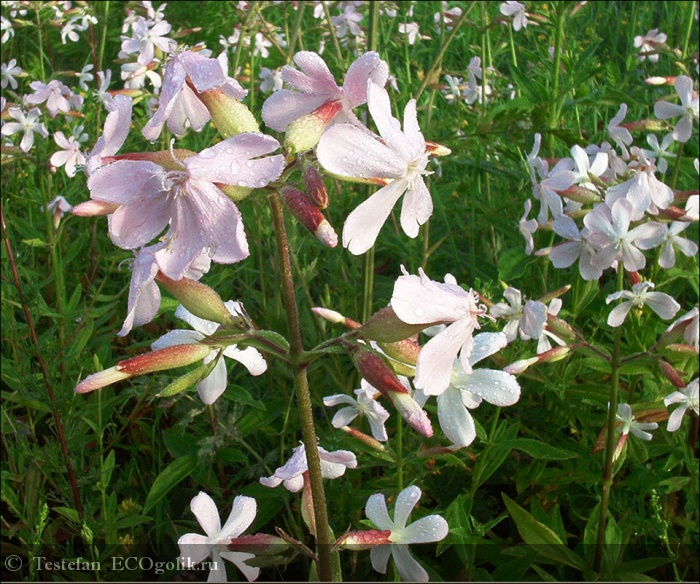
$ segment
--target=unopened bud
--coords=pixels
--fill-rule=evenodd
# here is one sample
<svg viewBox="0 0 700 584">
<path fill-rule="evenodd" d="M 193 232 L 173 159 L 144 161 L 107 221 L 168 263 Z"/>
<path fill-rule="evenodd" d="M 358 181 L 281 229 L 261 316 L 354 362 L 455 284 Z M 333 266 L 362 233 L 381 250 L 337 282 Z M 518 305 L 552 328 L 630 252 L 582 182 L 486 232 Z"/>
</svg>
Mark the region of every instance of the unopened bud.
<svg viewBox="0 0 700 584">
<path fill-rule="evenodd" d="M 645 82 L 650 85 L 657 86 L 667 85 L 672 86 L 675 84 L 676 78 L 675 76 L 653 76 L 646 79 Z"/>
<path fill-rule="evenodd" d="M 227 545 L 228 549 L 236 552 L 253 553 L 256 555 L 275 555 L 281 553 L 289 548 L 289 544 L 279 537 L 271 535 L 259 533 L 259 534 L 241 536 L 231 539 Z"/>
<path fill-rule="evenodd" d="M 315 537 L 317 533 L 313 501 L 313 498 L 309 476 L 309 472 L 305 471 L 303 474 L 303 479 L 304 483 L 302 495 L 301 510 L 302 518 L 310 533 Z"/>
<path fill-rule="evenodd" d="M 547 318 L 547 326 L 549 330 L 559 337 L 567 338 L 571 340 L 580 338 L 581 335 L 568 323 L 562 319 L 548 313 Z"/>
<path fill-rule="evenodd" d="M 570 347 L 566 346 L 558 346 L 542 353 L 537 356 L 540 362 L 555 362 L 564 359 L 571 351 Z"/>
<path fill-rule="evenodd" d="M 379 545 L 389 544 L 392 543 L 390 530 L 365 530 L 350 532 L 341 537 L 335 544 L 336 548 L 349 549 L 355 551 L 363 551 Z"/>
<path fill-rule="evenodd" d="M 668 128 L 668 124 L 664 120 L 650 119 L 646 119 L 632 122 L 620 124 L 620 127 L 624 127 L 630 131 L 662 131 Z"/>
<path fill-rule="evenodd" d="M 433 435 L 432 426 L 427 414 L 411 396 L 409 393 L 397 393 L 393 392 L 389 394 L 389 398 L 392 402 L 394 406 L 407 423 L 414 429 L 421 434 L 429 438 Z"/>
<path fill-rule="evenodd" d="M 244 104 L 227 94 L 221 88 L 216 88 L 199 93 L 199 97 L 209 111 L 213 122 L 217 129 L 224 139 L 232 137 L 245 132 L 259 132 L 259 126 L 254 116 Z"/>
<path fill-rule="evenodd" d="M 218 186 L 222 191 L 227 196 L 234 202 L 238 202 L 247 198 L 249 194 L 254 190 L 250 187 L 243 187 L 236 185 L 230 185 L 218 184 Z"/>
<path fill-rule="evenodd" d="M 243 323 L 242 317 L 233 317 L 217 292 L 210 287 L 200 282 L 186 278 L 175 281 L 169 278 L 160 271 L 155 278 L 160 283 L 190 312 L 197 317 L 229 327 L 236 326 L 240 327 Z"/>
<path fill-rule="evenodd" d="M 378 343 L 383 352 L 394 361 L 407 365 L 409 369 L 410 373 L 406 373 L 402 371 L 397 371 L 400 374 L 411 376 L 415 373 L 415 368 L 421 348 L 417 342 L 409 339 L 405 339 L 401 341 L 390 343 Z M 392 365 L 396 371 L 396 364 L 392 362 Z"/>
<path fill-rule="evenodd" d="M 435 156 L 446 156 L 451 154 L 451 150 L 445 146 L 431 141 L 425 141 L 426 151 Z"/>
<path fill-rule="evenodd" d="M 185 366 L 202 360 L 210 354 L 211 347 L 197 343 L 172 346 L 140 355 L 132 358 L 120 361 L 117 365 L 111 368 L 88 376 L 75 388 L 75 393 L 87 393 L 97 389 L 127 378 L 154 372 Z"/>
<path fill-rule="evenodd" d="M 322 175 L 316 167 L 310 164 L 306 164 L 303 168 L 302 172 L 302 176 L 308 197 L 315 206 L 320 209 L 324 209 L 328 207 L 329 201 L 325 183 Z"/>
<path fill-rule="evenodd" d="M 293 187 L 285 186 L 280 189 L 279 192 L 281 198 L 293 216 L 317 238 L 321 243 L 330 248 L 336 247 L 338 243 L 338 237 L 333 228 L 317 207 L 312 204 L 306 194 L 299 190 Z"/>
<path fill-rule="evenodd" d="M 585 204 L 593 203 L 597 203 L 601 201 L 600 195 L 595 191 L 576 185 L 562 191 L 556 191 L 563 197 L 565 197 L 573 201 Z"/>
<path fill-rule="evenodd" d="M 284 144 L 286 149 L 292 154 L 313 149 L 318 143 L 328 124 L 342 108 L 342 104 L 340 100 L 328 101 L 309 114 L 302 116 L 290 124 L 286 131 Z"/>
<path fill-rule="evenodd" d="M 522 373 L 526 370 L 532 365 L 539 362 L 539 357 L 533 357 L 527 359 L 519 360 L 507 366 L 503 370 L 504 372 L 515 375 Z"/>
<path fill-rule="evenodd" d="M 344 324 L 347 326 L 346 322 L 351 320 L 336 311 L 329 309 L 321 307 L 313 307 L 311 310 L 317 315 L 334 324 Z M 355 327 L 349 327 L 352 328 L 357 328 Z"/>
<path fill-rule="evenodd" d="M 100 216 L 112 214 L 120 207 L 120 205 L 103 201 L 95 200 L 89 200 L 73 207 L 72 212 L 75 215 L 83 217 Z"/>
<path fill-rule="evenodd" d="M 685 388 L 686 384 L 681 377 L 679 372 L 669 363 L 662 359 L 657 362 L 662 373 L 675 387 L 680 388 Z"/>
<path fill-rule="evenodd" d="M 364 379 L 371 385 L 381 392 L 387 399 L 391 399 L 391 394 L 404 394 L 409 395 L 408 391 L 400 381 L 392 369 L 380 355 L 372 350 L 360 345 L 356 345 L 352 350 L 352 358 L 357 368 Z"/>
<path fill-rule="evenodd" d="M 539 299 L 540 302 L 547 304 L 552 300 L 561 296 L 568 292 L 571 288 L 571 285 L 566 285 L 553 291 L 546 294 Z"/>
</svg>

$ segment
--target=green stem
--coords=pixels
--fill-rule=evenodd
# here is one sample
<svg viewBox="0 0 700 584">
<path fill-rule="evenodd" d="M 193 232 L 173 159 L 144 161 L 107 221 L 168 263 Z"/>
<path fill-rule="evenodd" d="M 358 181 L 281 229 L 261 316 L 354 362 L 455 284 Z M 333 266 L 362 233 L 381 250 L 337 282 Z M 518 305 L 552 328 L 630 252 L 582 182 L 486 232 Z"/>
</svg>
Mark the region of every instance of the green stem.
<svg viewBox="0 0 700 584">
<path fill-rule="evenodd" d="M 322 2 L 325 17 L 327 21 L 329 29 L 330 34 L 333 42 L 333 46 L 335 51 L 337 60 L 339 64 L 343 64 L 343 52 L 341 48 L 332 22 L 332 18 L 328 7 L 326 2 Z"/>
<path fill-rule="evenodd" d="M 683 43 L 683 50 L 682 54 L 683 58 L 688 58 L 688 50 L 689 44 L 692 34 L 692 32 L 696 25 L 695 22 L 695 2 L 687 2 L 688 11 L 687 18 L 687 23 L 685 33 L 685 37 Z"/>
<path fill-rule="evenodd" d="M 560 7 L 557 14 L 554 49 L 554 59 L 552 76 L 551 97 L 548 121 L 548 128 L 547 145 L 550 156 L 554 151 L 554 136 L 552 132 L 559 126 L 560 104 L 560 99 L 559 92 L 562 48 L 564 33 L 564 26 L 566 10 Z"/>
<path fill-rule="evenodd" d="M 276 193 L 269 197 L 277 246 L 277 253 L 280 263 L 281 281 L 290 345 L 290 356 L 293 369 L 295 390 L 310 479 L 316 528 L 316 536 L 318 560 L 317 564 L 319 579 L 323 581 L 332 581 L 331 538 L 316 434 L 314 424 L 311 399 L 306 371 L 307 364 L 302 361 L 301 357 L 304 352 L 295 294 L 290 252 L 284 219 L 283 203 Z"/>
<path fill-rule="evenodd" d="M 611 376 L 609 406 L 608 411 L 604 469 L 602 485 L 602 495 L 597 536 L 594 571 L 600 573 L 605 542 L 605 531 L 610 497 L 613 481 L 613 457 L 616 439 L 616 415 L 618 406 L 619 380 L 621 357 L 622 327 L 616 327 L 611 364 L 612 372 Z M 623 287 L 624 270 L 620 265 L 617 276 L 617 290 L 621 291 Z"/>
<path fill-rule="evenodd" d="M 672 177 L 669 185 L 671 189 L 675 189 L 676 187 L 680 166 L 681 160 L 683 153 L 684 148 L 684 144 L 682 141 L 678 146 L 675 159 Z"/>
<path fill-rule="evenodd" d="M 396 448 L 397 485 L 400 493 L 403 489 L 404 482 L 403 477 L 403 418 L 397 414 Z"/>
<path fill-rule="evenodd" d="M 306 4 L 306 0 L 302 0 L 298 3 L 298 7 L 296 13 L 295 21 L 292 29 L 287 51 L 288 59 L 288 63 L 291 59 L 291 56 L 294 54 L 296 45 L 298 39 L 301 28 L 302 16 Z"/>
</svg>

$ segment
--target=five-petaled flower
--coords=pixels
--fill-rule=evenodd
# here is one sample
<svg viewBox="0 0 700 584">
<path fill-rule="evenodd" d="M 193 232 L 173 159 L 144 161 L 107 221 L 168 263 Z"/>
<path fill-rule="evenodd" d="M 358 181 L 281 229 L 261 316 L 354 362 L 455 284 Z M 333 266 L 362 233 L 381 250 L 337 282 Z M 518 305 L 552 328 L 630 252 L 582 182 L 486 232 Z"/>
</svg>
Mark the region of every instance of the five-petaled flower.
<svg viewBox="0 0 700 584">
<path fill-rule="evenodd" d="M 674 85 L 681 101 L 680 105 L 670 103 L 666 101 L 657 101 L 654 108 L 655 115 L 661 119 L 667 119 L 679 116 L 682 118 L 676 123 L 672 134 L 674 139 L 679 142 L 686 142 L 691 138 L 693 121 L 697 121 L 699 116 L 699 106 L 698 93 L 693 90 L 693 83 L 691 78 L 686 76 L 679 76 L 676 80 Z"/>
<path fill-rule="evenodd" d="M 409 486 L 397 496 L 393 521 L 389 516 L 384 495 L 379 493 L 369 497 L 365 510 L 366 514 L 379 530 L 392 532 L 389 538 L 392 543 L 379 545 L 371 549 L 370 556 L 373 568 L 382 574 L 386 573 L 387 564 L 390 556 L 393 556 L 395 564 L 401 578 L 407 581 L 427 582 L 429 578 L 428 573 L 412 556 L 408 548 L 409 544 L 436 542 L 446 538 L 449 528 L 447 522 L 439 515 L 426 516 L 408 525 L 405 525 L 413 509 L 421 496 L 421 490 L 416 486 Z"/>
<path fill-rule="evenodd" d="M 355 390 L 357 400 L 346 394 L 338 394 L 324 397 L 323 401 L 325 406 L 329 407 L 346 403 L 346 407 L 339 409 L 330 423 L 336 428 L 341 428 L 347 425 L 358 416 L 366 416 L 371 428 L 372 434 L 376 440 L 386 441 L 388 437 L 384 425 L 390 416 L 389 412 L 376 400 L 380 392 L 371 386 L 366 380 L 362 379 L 360 389 Z"/>
<path fill-rule="evenodd" d="M 630 433 L 640 439 L 647 441 L 652 440 L 652 434 L 647 431 L 659 428 L 657 422 L 640 422 L 634 417 L 630 404 L 623 403 L 618 405 L 618 412 L 616 416 L 618 423 L 617 429 L 622 437 L 626 436 Z"/>
<path fill-rule="evenodd" d="M 670 295 L 660 292 L 656 292 L 648 291 L 655 286 L 652 282 L 645 281 L 632 285 L 632 291 L 623 290 L 609 295 L 606 299 L 606 304 L 624 297 L 626 300 L 618 305 L 610 312 L 607 322 L 609 326 L 616 327 L 620 326 L 624 321 L 628 313 L 633 306 L 641 308 L 642 306 L 647 305 L 658 315 L 665 320 L 671 319 L 681 307 Z"/>
<path fill-rule="evenodd" d="M 418 126 L 415 100 L 410 100 L 405 109 L 403 132 L 400 128 L 400 122 L 392 116 L 389 97 L 385 89 L 370 81 L 368 85 L 368 108 L 382 138 L 350 124 L 337 124 L 327 130 L 320 139 L 317 150 L 318 160 L 326 170 L 342 179 L 385 185 L 361 204 L 347 217 L 342 234 L 343 245 L 356 255 L 364 253 L 374 245 L 380 230 L 398 199 L 405 194 L 400 217 L 401 227 L 408 236 L 414 238 L 418 235 L 419 227 L 427 221 L 433 212 L 432 199 L 423 179 L 429 159 L 425 140 Z"/>
<path fill-rule="evenodd" d="M 212 559 L 208 582 L 227 582 L 226 569 L 222 558 L 232 562 L 240 569 L 249 581 L 257 580 L 260 569 L 246 564 L 246 560 L 252 559 L 255 554 L 228 551 L 228 543 L 242 534 L 251 524 L 256 517 L 257 507 L 255 499 L 243 495 L 235 497 L 230 515 L 223 527 L 214 501 L 203 491 L 191 500 L 190 508 L 207 535 L 191 533 L 186 534 L 177 539 L 180 550 L 180 561 L 186 567 L 193 567 L 212 555 Z"/>
<path fill-rule="evenodd" d="M 664 403 L 667 407 L 674 403 L 682 404 L 669 415 L 667 430 L 672 433 L 679 429 L 683 418 L 687 410 L 690 409 L 697 415 L 699 414 L 699 379 L 695 378 L 684 388 L 670 394 L 664 398 Z"/>
</svg>

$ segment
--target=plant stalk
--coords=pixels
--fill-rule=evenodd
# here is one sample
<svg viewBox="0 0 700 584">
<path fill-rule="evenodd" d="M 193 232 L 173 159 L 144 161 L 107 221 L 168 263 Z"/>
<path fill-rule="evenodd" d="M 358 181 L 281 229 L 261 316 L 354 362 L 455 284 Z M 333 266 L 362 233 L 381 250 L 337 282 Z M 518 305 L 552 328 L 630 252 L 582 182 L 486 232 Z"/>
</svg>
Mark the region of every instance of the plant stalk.
<svg viewBox="0 0 700 584">
<path fill-rule="evenodd" d="M 290 346 L 290 360 L 293 368 L 296 397 L 307 461 L 313 499 L 313 506 L 316 528 L 317 558 L 318 575 L 321 581 L 332 581 L 331 540 L 325 495 L 323 484 L 311 403 L 311 399 L 306 371 L 307 365 L 301 358 L 304 353 L 295 295 L 290 252 L 284 219 L 283 203 L 276 193 L 270 196 L 270 201 L 280 267 L 282 292 L 286 315 Z"/>
</svg>

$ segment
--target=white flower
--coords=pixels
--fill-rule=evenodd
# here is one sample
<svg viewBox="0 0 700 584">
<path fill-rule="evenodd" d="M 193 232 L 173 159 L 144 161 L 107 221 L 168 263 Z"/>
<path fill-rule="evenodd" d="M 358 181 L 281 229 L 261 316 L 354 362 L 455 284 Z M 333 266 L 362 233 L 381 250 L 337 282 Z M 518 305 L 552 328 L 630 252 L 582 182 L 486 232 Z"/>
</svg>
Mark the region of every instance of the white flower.
<svg viewBox="0 0 700 584">
<path fill-rule="evenodd" d="M 519 224 L 519 230 L 526 242 L 526 249 L 525 251 L 526 255 L 531 255 L 534 249 L 534 245 L 533 234 L 538 230 L 538 223 L 536 219 L 527 219 L 531 209 L 532 203 L 530 199 L 527 199 L 524 204 L 524 213 L 520 219 Z"/>
<path fill-rule="evenodd" d="M 679 76 L 676 80 L 674 86 L 680 98 L 681 105 L 673 104 L 663 100 L 655 103 L 654 112 L 657 117 L 661 119 L 667 119 L 679 116 L 682 116 L 675 126 L 672 134 L 674 139 L 679 142 L 687 142 L 690 138 L 692 134 L 692 130 L 693 120 L 697 121 L 699 116 L 699 104 L 697 92 L 693 92 L 693 83 L 691 78 L 686 76 Z"/>
<path fill-rule="evenodd" d="M 667 430 L 672 433 L 679 429 L 683 418 L 687 410 L 690 409 L 697 415 L 699 414 L 699 379 L 695 378 L 684 388 L 670 394 L 664 399 L 664 403 L 667 407 L 671 404 L 680 402 L 681 406 L 674 410 L 669 416 Z"/>
<path fill-rule="evenodd" d="M 591 263 L 598 248 L 590 238 L 596 235 L 586 227 L 580 231 L 573 219 L 566 215 L 561 215 L 552 222 L 552 228 L 558 235 L 568 240 L 553 247 L 549 254 L 550 261 L 558 269 L 569 267 L 579 258 L 579 270 L 583 280 L 598 280 L 602 274 L 603 269 Z"/>
<path fill-rule="evenodd" d="M 47 84 L 37 81 L 31 83 L 30 86 L 35 92 L 25 97 L 26 103 L 37 105 L 46 102 L 46 107 L 53 119 L 59 113 L 69 113 L 72 107 L 79 111 L 82 106 L 83 100 L 82 96 L 74 93 L 65 85 L 57 80 L 52 80 Z"/>
<path fill-rule="evenodd" d="M 381 393 L 371 386 L 366 380 L 361 379 L 361 388 L 353 391 L 357 396 L 357 400 L 345 394 L 340 394 L 324 397 L 323 404 L 328 407 L 347 403 L 347 407 L 338 410 L 331 422 L 335 428 L 341 428 L 347 425 L 358 416 L 366 416 L 370 425 L 373 437 L 379 441 L 386 441 L 388 437 L 384 425 L 391 415 L 376 399 Z"/>
<path fill-rule="evenodd" d="M 627 111 L 627 106 L 624 102 L 620 107 L 616 115 L 609 121 L 607 128 L 608 133 L 623 151 L 626 152 L 626 147 L 633 143 L 633 138 L 627 128 L 621 127 L 619 125 L 625 118 Z"/>
<path fill-rule="evenodd" d="M 6 43 L 10 38 L 14 37 L 15 32 L 12 26 L 12 22 L 3 16 L 0 16 L 0 32 L 2 32 L 1 40 L 2 44 Z"/>
<path fill-rule="evenodd" d="M 513 30 L 518 31 L 522 28 L 526 28 L 528 23 L 525 10 L 525 6 L 519 2 L 512 0 L 508 0 L 500 5 L 500 11 L 504 16 L 513 16 Z"/>
<path fill-rule="evenodd" d="M 91 64 L 87 64 L 89 65 L 84 66 L 80 73 L 77 73 L 77 77 L 79 78 L 79 85 L 83 91 L 87 91 L 88 89 L 87 83 L 94 79 L 94 75 L 90 72 L 95 67 Z"/>
<path fill-rule="evenodd" d="M 80 150 L 80 144 L 73 135 L 67 139 L 61 131 L 54 133 L 54 139 L 56 143 L 62 150 L 58 151 L 51 156 L 50 162 L 53 166 L 58 167 L 65 165 L 65 169 L 67 176 L 74 177 L 76 173 L 76 167 L 80 165 L 84 165 L 86 161 L 85 157 Z"/>
<path fill-rule="evenodd" d="M 389 97 L 385 89 L 369 80 L 368 85 L 368 108 L 382 138 L 374 137 L 365 130 L 350 124 L 337 124 L 329 128 L 320 139 L 317 150 L 318 160 L 327 171 L 347 180 L 353 179 L 385 185 L 360 205 L 347 217 L 343 231 L 343 245 L 356 255 L 362 254 L 373 246 L 382 227 L 398 199 L 404 195 L 400 219 L 401 227 L 408 236 L 414 238 L 418 235 L 419 227 L 427 221 L 433 212 L 432 199 L 423 179 L 429 159 L 424 138 L 417 123 L 416 100 L 409 100 L 404 113 L 404 127 L 402 131 L 398 120 L 392 117 Z"/>
<path fill-rule="evenodd" d="M 15 77 L 21 75 L 22 71 L 21 67 L 17 66 L 17 62 L 16 59 L 11 59 L 8 64 L 2 63 L 1 68 L 1 75 L 0 88 L 5 89 L 8 85 L 14 90 L 18 88 L 18 84 Z"/>
<path fill-rule="evenodd" d="M 657 136 L 653 134 L 647 135 L 647 141 L 652 150 L 642 149 L 641 151 L 644 156 L 656 160 L 659 172 L 664 173 L 668 170 L 668 165 L 667 158 L 675 158 L 677 154 L 668 152 L 668 148 L 673 144 L 673 133 L 668 133 L 662 140 L 661 144 L 659 144 Z"/>
<path fill-rule="evenodd" d="M 688 257 L 692 257 L 698 253 L 698 245 L 694 242 L 678 235 L 680 233 L 690 226 L 691 222 L 679 221 L 675 221 L 670 224 L 661 224 L 663 231 L 653 238 L 648 240 L 638 242 L 645 249 L 650 249 L 661 245 L 662 247 L 659 257 L 659 265 L 665 269 L 670 269 L 675 265 L 676 261 L 674 246 L 678 248 L 682 253 Z"/>
<path fill-rule="evenodd" d="M 512 405 L 518 401 L 521 390 L 516 378 L 512 375 L 503 371 L 487 369 L 474 369 L 470 372 L 466 372 L 459 361 L 455 359 L 449 388 L 437 397 L 438 415 L 440 425 L 447 438 L 451 441 L 454 448 L 468 447 L 476 437 L 475 425 L 469 410 L 478 407 L 484 399 L 490 403 L 500 407 Z M 472 366 L 506 346 L 508 342 L 505 333 L 482 333 L 474 336 L 474 348 L 469 358 L 469 362 Z M 421 407 L 428 398 L 418 389 L 415 397 Z"/>
<path fill-rule="evenodd" d="M 292 492 L 299 492 L 304 487 L 304 473 L 308 473 L 308 468 L 305 447 L 302 442 L 301 445 L 293 449 L 293 454 L 284 466 L 277 468 L 273 476 L 260 478 L 260 483 L 271 488 L 276 487 L 283 483 L 285 488 Z M 357 468 L 357 462 L 355 455 L 351 451 L 341 450 L 329 452 L 318 446 L 322 478 L 335 479 L 345 474 L 346 468 Z"/>
<path fill-rule="evenodd" d="M 15 107 L 8 109 L 9 116 L 18 121 L 15 122 L 8 122 L 3 125 L 1 130 L 2 136 L 9 136 L 19 132 L 24 132 L 20 145 L 20 149 L 26 153 L 32 148 L 34 141 L 34 132 L 44 138 L 48 137 L 48 132 L 43 123 L 37 121 L 41 114 L 39 108 L 33 108 L 25 115 L 21 108 Z"/>
<path fill-rule="evenodd" d="M 62 196 L 56 196 L 46 207 L 47 210 L 60 218 L 62 217 L 64 213 L 70 212 L 74 207 Z M 44 208 L 42 205 L 41 209 L 43 212 Z"/>
<path fill-rule="evenodd" d="M 671 324 L 666 331 L 667 333 L 688 322 L 684 327 L 683 335 L 686 343 L 693 346 L 697 352 L 699 350 L 700 338 L 700 312 L 697 305 L 694 308 Z"/>
<path fill-rule="evenodd" d="M 366 515 L 378 529 L 392 532 L 390 538 L 393 543 L 376 546 L 371 549 L 370 556 L 373 568 L 380 573 L 385 574 L 389 557 L 393 557 L 397 569 L 402 579 L 406 581 L 428 582 L 429 577 L 426 571 L 412 556 L 408 548 L 409 544 L 434 542 L 442 540 L 447 536 L 449 529 L 447 522 L 440 515 L 432 515 L 422 518 L 407 526 L 406 524 L 411 512 L 421 496 L 421 490 L 416 486 L 409 486 L 397 496 L 393 521 L 389 516 L 384 495 L 379 493 L 369 497 L 365 510 Z"/>
<path fill-rule="evenodd" d="M 478 296 L 473 290 L 467 291 L 458 285 L 454 277 L 447 273 L 443 283 L 433 281 L 419 268 L 419 275 L 409 275 L 402 265 L 403 275 L 397 279 L 391 300 L 391 306 L 400 320 L 409 324 L 419 324 L 432 325 L 440 323 L 451 323 L 444 330 L 429 340 L 421 350 L 416 365 L 415 386 L 420 389 L 427 395 L 440 395 L 449 386 L 452 373 L 453 363 L 459 353 L 464 371 L 471 371 L 469 359 L 473 346 L 473 331 L 479 327 L 477 317 L 486 314 L 486 308 L 479 304 Z"/>
<path fill-rule="evenodd" d="M 245 496 L 237 496 L 234 500 L 231 514 L 222 528 L 215 502 L 205 492 L 201 492 L 191 501 L 190 508 L 207 535 L 189 533 L 182 536 L 177 540 L 180 547 L 180 560 L 185 567 L 193 567 L 212 555 L 212 559 L 208 582 L 227 582 L 226 571 L 222 558 L 229 560 L 239 568 L 250 582 L 258 578 L 260 568 L 247 565 L 245 561 L 254 557 L 254 554 L 228 551 L 227 545 L 232 539 L 241 535 L 251 524 L 256 517 L 257 507 L 255 499 Z"/>
<path fill-rule="evenodd" d="M 266 67 L 262 67 L 259 76 L 259 78 L 263 80 L 260 86 L 260 90 L 264 93 L 271 93 L 282 89 L 283 83 L 282 73 L 280 69 L 271 70 Z"/>
<path fill-rule="evenodd" d="M 681 307 L 672 297 L 667 294 L 659 292 L 650 292 L 649 289 L 654 287 L 654 283 L 646 281 L 647 282 L 641 282 L 632 286 L 632 291 L 623 290 L 609 295 L 606 299 L 606 304 L 610 304 L 613 301 L 622 298 L 628 299 L 617 306 L 612 310 L 608 317 L 607 322 L 609 326 L 616 327 L 620 326 L 624 321 L 628 313 L 633 306 L 640 308 L 647 304 L 658 316 L 665 320 L 671 319 Z"/>
<path fill-rule="evenodd" d="M 240 349 L 232 345 L 222 350 L 213 346 L 209 356 L 202 362 L 206 364 L 217 358 L 219 359 L 211 373 L 197 385 L 198 392 L 202 402 L 208 405 L 214 403 L 225 390 L 227 383 L 227 369 L 223 357 L 231 358 L 243 364 L 248 370 L 251 375 L 258 376 L 266 371 L 267 365 L 264 358 L 255 348 L 251 347 Z M 195 344 L 206 337 L 211 335 L 219 328 L 219 324 L 198 317 L 189 312 L 184 306 L 179 305 L 174 315 L 189 324 L 194 330 L 172 330 L 152 343 L 152 349 L 157 350 L 175 345 L 188 344 Z M 225 306 L 233 317 L 239 316 L 243 312 L 240 303 L 233 301 L 227 301 Z"/>
<path fill-rule="evenodd" d="M 665 43 L 667 39 L 667 35 L 664 33 L 659 33 L 657 29 L 653 29 L 643 36 L 636 36 L 634 39 L 634 47 L 639 48 L 640 52 L 638 59 L 643 62 L 647 57 L 650 62 L 658 62 L 659 58 L 659 54 L 656 51 L 656 45 Z"/>
<path fill-rule="evenodd" d="M 629 404 L 624 403 L 618 405 L 618 412 L 615 417 L 622 424 L 618 426 L 618 430 L 623 436 L 630 433 L 643 440 L 648 441 L 652 440 L 652 435 L 646 430 L 653 430 L 658 428 L 658 424 L 654 422 L 646 423 L 638 422 L 633 416 L 631 408 Z"/>
<path fill-rule="evenodd" d="M 419 29 L 419 25 L 415 22 L 408 23 L 400 23 L 398 27 L 399 32 L 408 36 L 408 41 L 409 45 L 413 45 L 420 36 Z"/>
</svg>

